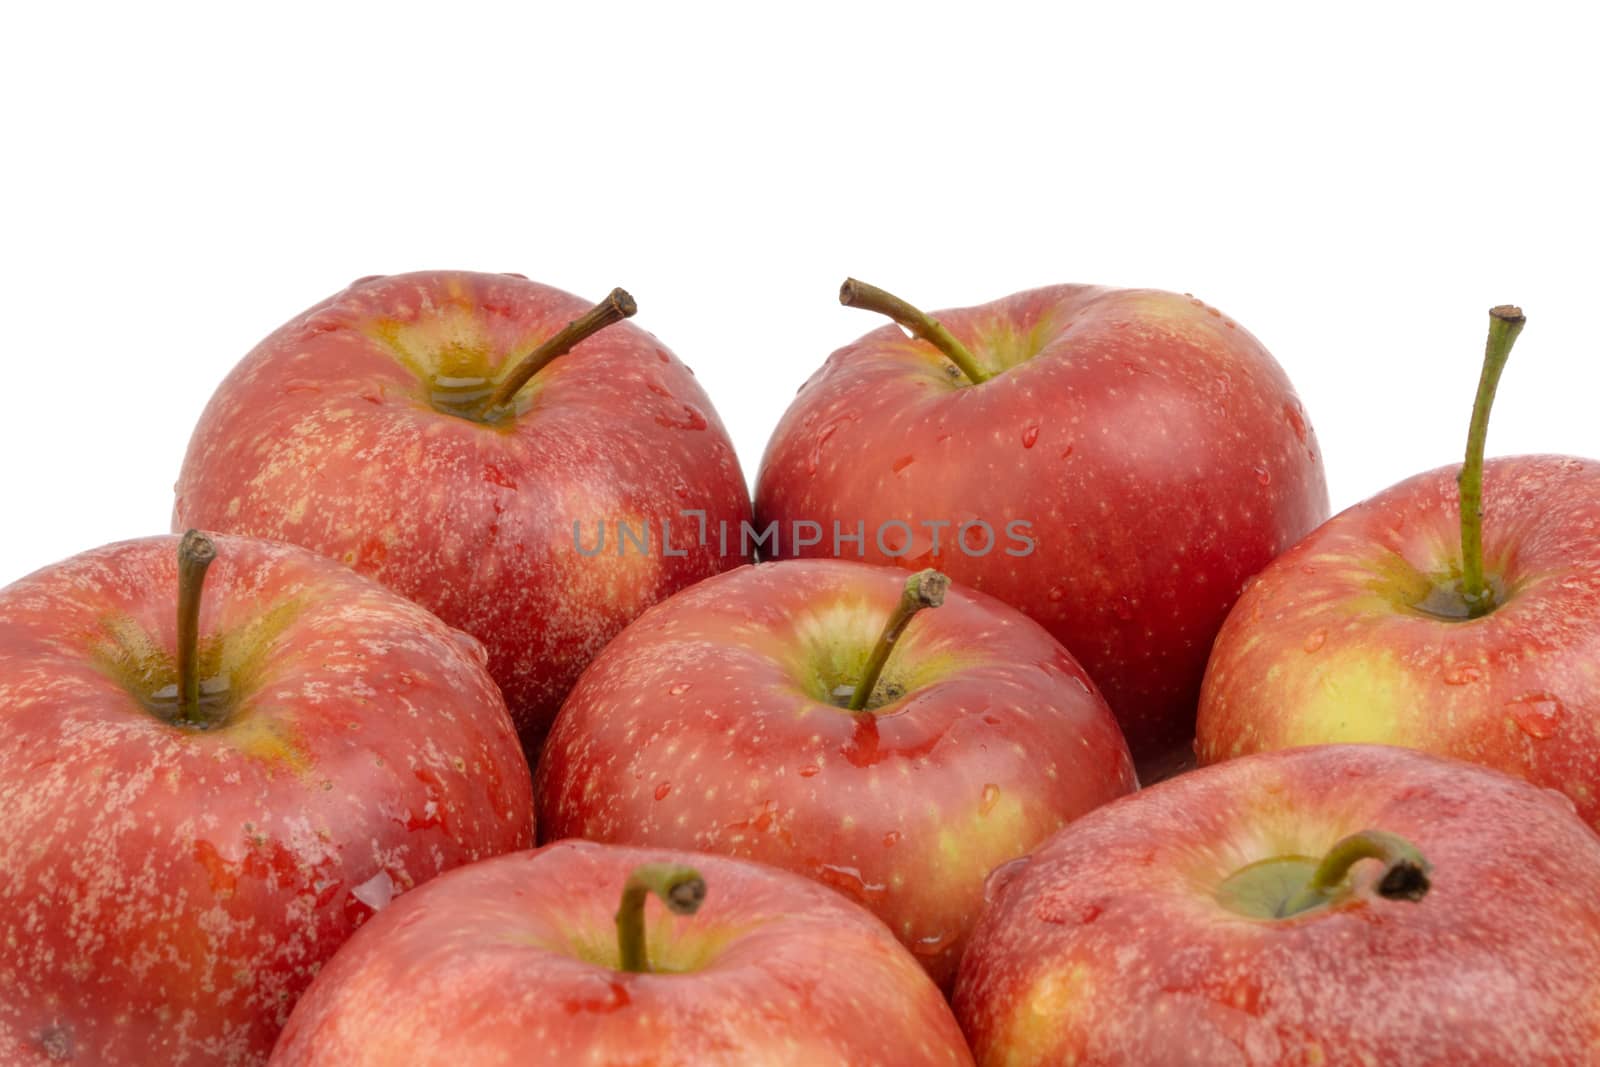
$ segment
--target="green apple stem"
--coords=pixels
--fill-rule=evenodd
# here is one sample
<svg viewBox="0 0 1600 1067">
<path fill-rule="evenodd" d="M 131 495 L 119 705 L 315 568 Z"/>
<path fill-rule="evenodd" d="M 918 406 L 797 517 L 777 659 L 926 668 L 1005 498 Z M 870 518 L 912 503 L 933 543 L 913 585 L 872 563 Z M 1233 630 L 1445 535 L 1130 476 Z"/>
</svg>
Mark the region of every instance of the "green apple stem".
<svg viewBox="0 0 1600 1067">
<path fill-rule="evenodd" d="M 177 709 L 175 719 L 179 724 L 203 727 L 207 724 L 200 702 L 200 674 L 198 662 L 199 615 L 206 572 L 216 557 L 216 546 L 206 535 L 192 528 L 183 535 L 178 548 L 178 599 L 176 664 L 177 674 Z"/>
<path fill-rule="evenodd" d="M 1355 863 L 1364 859 L 1378 859 L 1386 865 L 1376 887 L 1379 895 L 1387 899 L 1418 901 L 1429 891 L 1429 865 L 1415 845 L 1398 835 L 1378 830 L 1367 830 L 1342 838 L 1324 856 L 1303 888 L 1285 904 L 1283 915 L 1293 915 L 1325 903 L 1338 892 Z"/>
<path fill-rule="evenodd" d="M 979 384 L 991 377 L 980 368 L 971 352 L 938 321 L 914 306 L 880 288 L 849 278 L 842 284 L 839 295 L 841 304 L 877 312 L 887 316 L 912 333 L 935 346 L 962 371 L 972 384 Z"/>
<path fill-rule="evenodd" d="M 949 584 L 949 578 L 935 569 L 926 569 L 912 575 L 907 579 L 899 602 L 880 635 L 869 657 L 861 678 L 851 695 L 848 710 L 858 712 L 865 710 L 892 651 L 912 618 L 924 608 L 936 608 L 942 604 Z"/>
<path fill-rule="evenodd" d="M 1461 594 L 1471 618 L 1482 616 L 1494 608 L 1494 594 L 1485 579 L 1482 540 L 1482 482 L 1485 444 L 1490 414 L 1499 381 L 1513 346 L 1525 323 L 1525 318 L 1520 309 L 1509 304 L 1490 309 L 1490 325 L 1483 364 L 1471 421 L 1464 463 L 1458 477 L 1462 556 Z"/>
<path fill-rule="evenodd" d="M 490 410 L 507 404 L 539 371 L 583 341 L 603 329 L 634 315 L 637 309 L 636 303 L 626 291 L 616 288 L 604 300 L 546 340 L 518 362 L 490 396 L 484 410 Z"/>
<path fill-rule="evenodd" d="M 618 939 L 620 970 L 633 973 L 646 973 L 650 971 L 645 939 L 644 906 L 648 896 L 653 892 L 671 912 L 681 915 L 692 915 L 698 910 L 705 897 L 706 885 L 700 874 L 692 867 L 667 863 L 643 864 L 632 871 L 624 887 L 620 905 L 615 918 Z"/>
</svg>

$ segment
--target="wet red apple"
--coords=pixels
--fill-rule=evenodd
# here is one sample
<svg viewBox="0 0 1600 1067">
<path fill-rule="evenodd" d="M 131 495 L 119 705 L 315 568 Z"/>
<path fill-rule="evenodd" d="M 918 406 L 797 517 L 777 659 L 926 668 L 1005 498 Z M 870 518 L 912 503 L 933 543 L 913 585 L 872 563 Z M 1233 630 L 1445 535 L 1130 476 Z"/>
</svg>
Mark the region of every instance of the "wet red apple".
<svg viewBox="0 0 1600 1067">
<path fill-rule="evenodd" d="M 348 936 L 392 897 L 462 863 L 529 846 L 534 834 L 528 765 L 477 642 L 351 570 L 294 547 L 239 538 L 194 536 L 125 542 L 75 556 L 0 590 L 0 977 L 0 1063 L 256 1064 L 264 1061 L 299 994 Z"/>
<path fill-rule="evenodd" d="M 769 441 L 756 487 L 757 527 L 778 523 L 775 556 L 847 556 L 914 569 L 935 566 L 959 582 L 1018 607 L 1047 628 L 1089 671 L 1115 711 L 1145 778 L 1165 773 L 1191 753 L 1195 708 L 1207 652 L 1244 581 L 1328 516 L 1323 468 L 1308 418 L 1282 370 L 1260 343 L 1231 319 L 1190 297 L 1155 291 L 1057 285 L 930 317 L 876 288 L 850 280 L 840 296 L 847 303 L 889 314 L 918 336 L 887 324 L 833 354 L 803 388 Z"/>
<path fill-rule="evenodd" d="M 860 1067 L 970 1066 L 970 1056 L 948 1007 L 925 974 L 877 919 L 812 882 L 768 867 L 712 856 L 566 841 L 462 868 L 403 898 L 365 927 L 325 969 L 296 1010 L 271 1061 L 273 1067 L 452 1067 L 480 1064 L 586 1064 L 595 1067 L 688 1067 L 851 1064 Z M 646 913 L 652 894 L 663 903 Z"/>
<path fill-rule="evenodd" d="M 1495 309 L 1487 366 L 1464 464 L 1417 475 L 1336 516 L 1262 572 L 1237 605 L 1218 638 L 1205 681 L 1198 723 L 1198 752 L 1205 762 L 1292 745 L 1346 741 L 1391 743 L 1483 763 L 1567 793 L 1591 826 L 1600 821 L 1600 463 L 1566 456 L 1528 456 L 1482 461 L 1489 403 L 1523 317 L 1510 307 Z"/>
<path fill-rule="evenodd" d="M 1600 843 L 1562 795 L 1477 766 L 1388 746 L 1307 747 L 1246 757 L 1188 773 L 1098 810 L 1064 829 L 1019 869 L 998 873 L 993 896 L 962 963 L 953 1003 L 979 1064 L 1012 1067 L 1063 1064 L 1277 1067 L 1287 1064 L 1577 1064 L 1593 1062 L 1600 1031 Z"/>
<path fill-rule="evenodd" d="M 673 591 L 745 560 L 737 546 L 725 551 L 715 532 L 749 517 L 748 493 L 731 442 L 691 372 L 651 335 L 624 321 L 634 304 L 621 290 L 594 308 L 573 295 L 512 275 L 425 272 L 364 279 L 292 320 L 258 345 L 220 386 L 194 432 L 177 486 L 174 529 L 197 526 L 294 542 L 348 563 L 480 639 L 530 753 L 534 753 L 563 697 L 589 659 L 638 612 Z"/>
<path fill-rule="evenodd" d="M 827 883 L 870 908 L 890 926 L 940 983 L 947 983 L 981 904 L 983 880 L 993 867 L 1024 853 L 1073 818 L 1134 788 L 1133 766 L 1113 716 L 1073 657 L 1031 619 L 989 597 L 946 584 L 943 576 L 843 561 L 805 560 L 743 568 L 687 589 L 643 615 L 597 657 L 562 709 L 540 762 L 536 790 L 545 835 L 717 852 L 781 866 Z"/>
</svg>

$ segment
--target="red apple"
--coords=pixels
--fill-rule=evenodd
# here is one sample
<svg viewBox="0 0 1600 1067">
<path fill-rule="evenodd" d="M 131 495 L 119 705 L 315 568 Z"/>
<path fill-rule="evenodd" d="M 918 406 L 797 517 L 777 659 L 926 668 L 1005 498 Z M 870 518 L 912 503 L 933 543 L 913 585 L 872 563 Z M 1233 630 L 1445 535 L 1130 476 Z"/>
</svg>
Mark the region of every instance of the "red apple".
<svg viewBox="0 0 1600 1067">
<path fill-rule="evenodd" d="M 1261 754 L 1186 774 L 1101 809 L 1066 828 L 1017 872 L 1003 871 L 962 964 L 953 1004 L 980 1064 L 1218 1065 L 1411 1064 L 1590 1064 L 1600 1040 L 1600 842 L 1560 795 L 1472 765 L 1384 746 L 1330 746 Z"/>
<path fill-rule="evenodd" d="M 531 754 L 587 660 L 641 610 L 679 588 L 743 561 L 704 533 L 749 518 L 748 492 L 729 438 L 691 372 L 651 335 L 617 319 L 632 313 L 632 301 L 621 291 L 593 310 L 579 298 L 514 275 L 426 272 L 363 280 L 292 320 L 258 345 L 222 384 L 195 430 L 177 487 L 174 529 L 193 525 L 290 541 L 344 561 L 479 638 Z"/>
<path fill-rule="evenodd" d="M 972 1063 L 959 1030 L 938 991 L 879 921 L 827 890 L 785 872 L 723 858 L 568 841 L 464 867 L 402 899 L 364 928 L 321 974 L 292 1017 L 271 1061 L 274 1067 L 517 1064 L 679 1067 L 843 1064 L 890 1067 Z M 647 891 L 667 902 L 644 921 Z"/>
<path fill-rule="evenodd" d="M 1201 675 L 1212 639 L 1245 580 L 1328 515 L 1324 472 L 1308 419 L 1281 368 L 1250 334 L 1197 299 L 1160 292 L 1063 285 L 1024 292 L 990 304 L 938 313 L 937 323 L 880 290 L 850 281 L 840 299 L 889 314 L 920 336 L 887 324 L 839 351 L 805 385 L 767 445 L 756 492 L 757 528 L 777 522 L 778 555 L 847 555 L 914 568 L 930 566 L 1027 612 L 1073 652 L 1104 692 L 1146 777 L 1161 773 L 1189 749 Z"/>
<path fill-rule="evenodd" d="M 940 983 L 947 983 L 981 904 L 983 880 L 995 865 L 1021 855 L 1071 819 L 1135 788 L 1132 764 L 1113 717 L 1073 657 L 1032 620 L 991 598 L 953 587 L 943 595 L 942 577 L 842 561 L 790 561 L 741 569 L 682 591 L 632 624 L 592 663 L 563 707 L 539 765 L 536 793 L 546 840 L 565 837 L 709 851 L 763 861 L 821 880 L 866 905 L 890 926 Z M 945 594 L 941 607 L 910 616 Z"/>
<path fill-rule="evenodd" d="M 207 540 L 186 537 L 180 595 L 179 538 L 162 537 L 113 545 L 71 558 L 0 590 L 0 873 L 0 1063 L 251 1064 L 264 1061 L 295 1000 L 338 946 L 388 898 L 455 866 L 533 843 L 530 771 L 478 643 L 371 581 L 299 548 L 219 536 L 202 599 Z"/>
<path fill-rule="evenodd" d="M 1226 622 L 1208 669 L 1198 722 L 1198 751 L 1206 763 L 1263 749 L 1324 742 L 1361 741 L 1397 744 L 1483 763 L 1567 793 L 1590 824 L 1600 826 L 1600 464 L 1562 456 L 1527 456 L 1482 463 L 1483 434 L 1495 381 L 1488 381 L 1465 467 L 1443 468 L 1408 479 L 1331 520 L 1261 573 Z M 1497 318 L 1501 339 L 1500 366 L 1516 333 Z M 1472 597 L 1463 570 L 1475 568 L 1482 594 Z"/>
</svg>

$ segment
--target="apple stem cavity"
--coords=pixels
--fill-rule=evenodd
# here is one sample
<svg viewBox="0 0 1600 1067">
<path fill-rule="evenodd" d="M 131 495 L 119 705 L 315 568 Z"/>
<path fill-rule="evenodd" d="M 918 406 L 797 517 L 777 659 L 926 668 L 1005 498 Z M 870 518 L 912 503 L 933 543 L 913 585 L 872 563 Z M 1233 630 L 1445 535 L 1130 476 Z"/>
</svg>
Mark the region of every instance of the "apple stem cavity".
<svg viewBox="0 0 1600 1067">
<path fill-rule="evenodd" d="M 633 316 L 638 309 L 634 300 L 624 289 L 616 288 L 605 299 L 547 339 L 519 361 L 488 398 L 484 410 L 491 411 L 509 404 L 517 393 L 544 367 L 599 331 Z"/>
<path fill-rule="evenodd" d="M 925 608 L 937 608 L 942 604 L 949 585 L 949 578 L 935 569 L 926 569 L 912 575 L 907 579 L 899 602 L 880 635 L 870 655 L 860 680 L 852 693 L 846 710 L 861 712 L 866 709 L 892 651 L 913 617 Z"/>
<path fill-rule="evenodd" d="M 1292 915 L 1318 906 L 1339 895 L 1352 866 L 1363 859 L 1377 859 L 1384 863 L 1385 869 L 1376 886 L 1377 893 L 1385 899 L 1419 901 L 1426 895 L 1431 885 L 1428 875 L 1431 867 L 1414 844 L 1395 834 L 1378 830 L 1364 830 L 1341 839 L 1324 855 L 1304 887 L 1285 904 L 1284 915 Z"/>
<path fill-rule="evenodd" d="M 1490 414 L 1499 381 L 1513 346 L 1525 323 L 1525 318 L 1519 307 L 1502 305 L 1490 309 L 1490 324 L 1481 374 L 1471 420 L 1464 463 L 1458 476 L 1462 558 L 1460 591 L 1470 619 L 1480 617 L 1494 609 L 1494 592 L 1485 578 L 1482 542 L 1482 484 L 1485 444 Z"/>
<path fill-rule="evenodd" d="M 680 915 L 694 915 L 704 901 L 706 885 L 701 875 L 692 867 L 668 863 L 642 864 L 632 871 L 625 885 L 615 919 L 618 941 L 620 970 L 631 973 L 647 973 L 651 971 L 646 948 L 644 921 L 645 900 L 654 893 L 672 913 Z"/>
<path fill-rule="evenodd" d="M 914 306 L 878 287 L 849 278 L 841 286 L 839 297 L 841 304 L 875 312 L 885 315 L 918 337 L 934 345 L 976 386 L 991 377 L 980 368 L 971 352 L 938 321 Z"/>
<path fill-rule="evenodd" d="M 175 723 L 200 729 L 210 725 L 201 705 L 199 658 L 199 616 L 206 573 L 217 554 L 215 545 L 206 535 L 191 528 L 183 535 L 178 548 L 177 644 L 176 657 L 177 683 L 177 704 Z"/>
</svg>

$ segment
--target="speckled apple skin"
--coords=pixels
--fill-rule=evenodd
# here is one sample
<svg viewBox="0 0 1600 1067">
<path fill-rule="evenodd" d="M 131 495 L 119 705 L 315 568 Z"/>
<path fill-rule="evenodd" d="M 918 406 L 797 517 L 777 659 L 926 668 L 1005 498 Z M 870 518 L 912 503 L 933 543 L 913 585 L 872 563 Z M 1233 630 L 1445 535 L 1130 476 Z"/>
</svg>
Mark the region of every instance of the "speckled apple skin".
<svg viewBox="0 0 1600 1067">
<path fill-rule="evenodd" d="M 1476 766 L 1385 746 L 1323 746 L 1256 755 L 1186 774 L 1091 814 L 1068 827 L 999 887 L 962 964 L 953 1004 L 980 1064 L 1013 1067 L 1037 1064 L 1305 1067 L 1319 1065 L 1594 1064 L 1600 1036 L 1600 844 L 1561 795 Z M 1432 864 L 1432 888 L 1420 902 L 1385 900 L 1371 890 L 1380 865 L 1360 863 L 1351 900 L 1285 920 L 1251 919 L 1224 909 L 1213 896 L 1221 881 L 1245 864 L 1288 852 L 1320 856 L 1341 837 L 1369 827 L 1396 832 L 1416 844 Z"/>
<path fill-rule="evenodd" d="M 891 934 L 868 913 L 807 880 L 768 867 L 712 856 L 567 841 L 465 867 L 400 900 L 361 931 L 320 976 L 291 1019 L 271 1062 L 274 1067 L 371 1067 L 482 1064 L 583 1064 L 595 1067 L 810 1067 L 833 1064 L 872 1067 L 971 1065 L 971 1058 L 945 1000 Z M 613 915 L 629 872 L 645 862 L 691 863 L 708 883 L 705 901 L 695 916 L 672 916 L 653 898 L 646 902 L 646 932 L 652 964 L 684 973 L 631 974 L 617 971 Z"/>
<path fill-rule="evenodd" d="M 1111 713 L 1077 662 L 1037 624 L 992 598 L 952 586 L 942 607 L 920 612 L 900 639 L 884 677 L 902 680 L 907 693 L 864 722 L 825 700 L 817 669 L 832 648 L 858 649 L 863 660 L 902 593 L 905 572 L 853 562 L 808 559 L 749 567 L 702 583 L 649 611 L 613 642 L 585 673 L 560 714 L 538 771 L 536 793 L 545 840 L 566 837 L 710 851 L 763 861 L 823 881 L 863 904 L 888 923 L 940 984 L 947 985 L 981 904 L 984 879 L 995 866 L 1025 853 L 1068 821 L 1136 787 L 1131 759 Z"/>
<path fill-rule="evenodd" d="M 372 908 L 351 892 L 364 884 L 369 900 L 385 876 L 398 893 L 462 863 L 530 846 L 534 838 L 529 770 L 477 642 L 374 583 L 302 549 L 217 536 L 218 557 L 207 577 L 200 626 L 202 644 L 272 616 L 275 635 L 242 686 L 233 722 L 205 733 L 181 729 L 154 717 L 102 666 L 96 650 L 116 644 L 116 633 L 170 656 L 175 646 L 176 537 L 160 537 L 103 547 L 49 567 L 0 591 L 0 1062 L 7 1064 L 235 1065 L 263 1063 L 300 992 Z"/>
<path fill-rule="evenodd" d="M 1559 456 L 1529 456 L 1491 460 L 1486 466 L 1483 503 L 1486 570 L 1503 578 L 1507 593 L 1499 608 L 1473 621 L 1444 620 L 1410 609 L 1407 594 L 1426 587 L 1428 574 L 1460 571 L 1457 465 L 1410 478 L 1331 520 L 1260 574 L 1225 623 L 1208 668 L 1199 715 L 1197 749 L 1204 762 L 1294 745 L 1348 741 L 1403 745 L 1485 764 L 1565 792 L 1591 826 L 1600 826 L 1600 463 Z"/>
<path fill-rule="evenodd" d="M 609 327 L 550 364 L 520 393 L 520 413 L 509 427 L 494 428 L 434 409 L 420 373 L 467 352 L 494 376 L 590 307 L 591 302 L 515 275 L 427 272 L 365 279 L 292 320 L 258 345 L 220 386 L 197 426 L 178 482 L 173 530 L 196 526 L 289 541 L 344 561 L 479 638 L 531 756 L 572 683 L 594 654 L 644 608 L 684 586 L 745 561 L 719 552 L 716 530 L 750 518 L 748 491 L 729 438 L 691 371 L 648 333 L 626 322 Z M 650 524 L 650 550 L 617 555 L 617 522 Z M 596 521 L 608 527 L 604 551 L 588 558 L 573 545 L 576 521 L 585 550 L 596 547 Z M 699 545 L 699 519 L 682 510 L 704 510 L 711 537 Z M 671 523 L 674 557 L 663 553 L 661 521 Z"/>
<path fill-rule="evenodd" d="M 829 535 L 805 555 L 832 555 L 831 522 L 867 524 L 866 560 L 917 569 L 937 565 L 954 579 L 1024 610 L 1068 647 L 1093 677 L 1116 713 L 1144 774 L 1188 753 L 1202 672 L 1212 640 L 1246 579 L 1328 516 L 1328 497 L 1318 447 L 1305 412 L 1278 364 L 1249 333 L 1196 299 L 1157 291 L 1060 286 L 1027 291 L 989 304 L 934 313 L 986 369 L 1011 368 L 974 388 L 933 347 L 888 324 L 835 353 L 803 387 L 767 445 L 756 488 L 758 522 L 818 520 Z M 982 519 L 996 530 L 996 548 L 974 559 L 950 547 L 953 528 L 943 529 L 937 558 L 925 521 Z M 898 561 L 878 549 L 872 531 L 894 519 L 910 523 L 916 534 Z M 1029 557 L 1007 556 L 1006 523 L 1028 521 L 1037 547 Z"/>
</svg>

